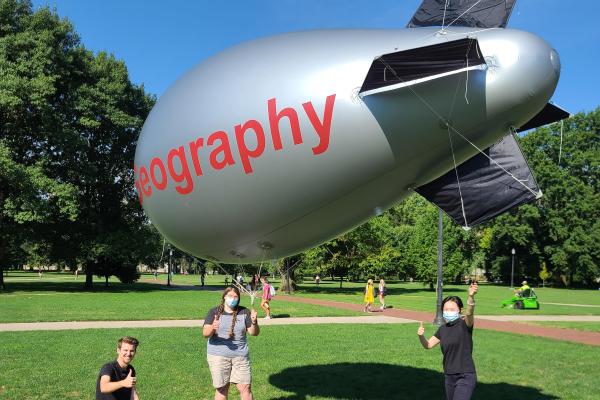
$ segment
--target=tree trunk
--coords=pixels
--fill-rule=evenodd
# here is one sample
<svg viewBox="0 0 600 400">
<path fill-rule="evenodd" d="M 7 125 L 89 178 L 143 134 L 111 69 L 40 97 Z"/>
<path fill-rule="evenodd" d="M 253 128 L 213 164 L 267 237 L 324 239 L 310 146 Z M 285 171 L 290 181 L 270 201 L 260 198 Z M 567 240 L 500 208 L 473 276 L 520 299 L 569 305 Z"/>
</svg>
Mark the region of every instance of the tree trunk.
<svg viewBox="0 0 600 400">
<path fill-rule="evenodd" d="M 342 287 L 344 276 L 342 276 L 344 275 L 340 276 L 340 288 L 342 288 Z"/>
<path fill-rule="evenodd" d="M 88 261 L 85 265 L 86 273 L 86 279 L 84 287 L 87 289 L 92 289 L 93 287 L 93 280 L 94 268 L 93 263 Z"/>
<path fill-rule="evenodd" d="M 6 252 L 5 247 L 4 240 L 0 240 L 0 290 L 5 290 L 4 279 L 4 256 Z M 0 208 L 3 209 L 4 191 L 1 187 L 0 190 Z M 4 213 L 0 212 L 0 227 L 2 229 L 3 218 L 3 214 Z M 2 231 L 0 228 L 0 233 Z"/>
<path fill-rule="evenodd" d="M 109 277 L 108 275 L 105 275 L 105 287 L 108 287 L 108 283 Z"/>
<path fill-rule="evenodd" d="M 295 273 L 293 268 L 290 268 L 288 259 L 285 259 L 283 266 L 283 270 L 280 271 L 281 279 L 281 285 L 280 290 L 284 291 L 288 294 L 293 294 L 297 286 L 295 282 Z"/>
</svg>

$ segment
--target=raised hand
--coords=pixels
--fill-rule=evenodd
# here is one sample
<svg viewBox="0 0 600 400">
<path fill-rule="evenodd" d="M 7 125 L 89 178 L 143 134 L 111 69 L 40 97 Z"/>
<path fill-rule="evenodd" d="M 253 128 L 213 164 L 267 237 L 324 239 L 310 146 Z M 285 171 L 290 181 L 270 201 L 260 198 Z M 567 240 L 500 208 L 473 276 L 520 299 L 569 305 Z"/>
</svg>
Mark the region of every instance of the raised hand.
<svg viewBox="0 0 600 400">
<path fill-rule="evenodd" d="M 123 386 L 127 388 L 131 388 L 135 386 L 136 382 L 136 377 L 132 376 L 132 369 L 129 369 L 128 375 L 127 376 L 122 382 Z"/>
<path fill-rule="evenodd" d="M 469 289 L 468 294 L 469 292 L 469 296 L 475 296 L 478 290 L 478 286 L 477 282 L 473 282 L 470 286 Z"/>
<path fill-rule="evenodd" d="M 421 320 L 420 325 L 417 332 L 418 336 L 420 336 L 424 335 L 425 331 L 425 329 L 423 325 L 423 323 Z"/>
</svg>

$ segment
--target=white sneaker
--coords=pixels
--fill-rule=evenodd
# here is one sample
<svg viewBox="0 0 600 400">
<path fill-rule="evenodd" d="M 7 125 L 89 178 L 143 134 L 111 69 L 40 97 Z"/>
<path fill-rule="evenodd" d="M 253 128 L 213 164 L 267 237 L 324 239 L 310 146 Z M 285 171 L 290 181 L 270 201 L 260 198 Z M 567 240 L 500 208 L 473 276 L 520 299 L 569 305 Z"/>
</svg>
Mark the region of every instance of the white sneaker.
<svg viewBox="0 0 600 400">
<path fill-rule="evenodd" d="M 271 317 L 269 316 L 265 316 L 264 319 L 271 319 Z"/>
</svg>

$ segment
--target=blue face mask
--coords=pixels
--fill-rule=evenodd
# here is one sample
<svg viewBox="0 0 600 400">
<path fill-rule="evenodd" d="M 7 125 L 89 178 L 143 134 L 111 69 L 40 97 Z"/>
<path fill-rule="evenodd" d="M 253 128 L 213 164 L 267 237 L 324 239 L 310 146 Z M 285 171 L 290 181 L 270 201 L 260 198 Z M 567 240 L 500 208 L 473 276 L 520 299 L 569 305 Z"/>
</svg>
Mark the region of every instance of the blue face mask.
<svg viewBox="0 0 600 400">
<path fill-rule="evenodd" d="M 443 318 L 448 322 L 452 322 L 458 319 L 460 314 L 459 313 L 458 311 L 443 311 Z"/>
<path fill-rule="evenodd" d="M 226 304 L 231 308 L 232 308 L 236 307 L 239 301 L 240 300 L 236 298 L 226 297 L 225 300 Z"/>
</svg>

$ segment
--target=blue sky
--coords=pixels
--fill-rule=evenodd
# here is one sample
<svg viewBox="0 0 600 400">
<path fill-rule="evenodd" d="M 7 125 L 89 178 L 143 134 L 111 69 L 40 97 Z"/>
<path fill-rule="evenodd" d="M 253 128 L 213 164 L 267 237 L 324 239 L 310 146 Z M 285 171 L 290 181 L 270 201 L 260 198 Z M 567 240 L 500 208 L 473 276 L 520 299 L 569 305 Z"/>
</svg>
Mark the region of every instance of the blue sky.
<svg viewBox="0 0 600 400">
<path fill-rule="evenodd" d="M 106 50 L 127 64 L 132 82 L 145 85 L 146 91 L 160 96 L 179 76 L 206 58 L 232 45 L 252 39 L 291 31 L 333 28 L 403 28 L 422 0 L 264 0 L 196 1 L 174 0 L 33 0 L 34 8 L 49 6 L 71 21 L 86 47 L 95 51 Z M 600 105 L 600 31 L 595 20 L 600 14 L 600 0 L 571 1 L 557 0 L 518 0 L 509 24 L 510 28 L 523 29 L 537 34 L 553 45 L 561 57 L 562 73 L 553 101 L 570 112 L 591 111 Z"/>
</svg>

